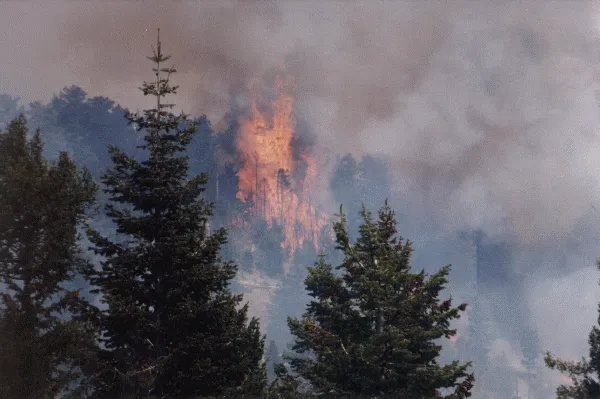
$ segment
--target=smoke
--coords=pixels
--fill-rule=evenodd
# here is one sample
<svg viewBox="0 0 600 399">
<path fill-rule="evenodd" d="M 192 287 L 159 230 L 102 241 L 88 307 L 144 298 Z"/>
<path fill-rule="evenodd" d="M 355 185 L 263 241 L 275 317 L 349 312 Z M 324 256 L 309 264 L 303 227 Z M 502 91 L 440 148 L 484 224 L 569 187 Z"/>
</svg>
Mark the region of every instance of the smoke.
<svg viewBox="0 0 600 399">
<path fill-rule="evenodd" d="M 393 180 L 393 202 L 408 222 L 402 229 L 404 236 L 429 235 L 429 241 L 442 246 L 445 237 L 460 229 L 481 229 L 495 239 L 508 241 L 528 255 L 510 266 L 522 274 L 564 269 L 573 271 L 593 264 L 599 240 L 600 142 L 598 135 L 598 107 L 600 11 L 594 2 L 552 2 L 539 0 L 514 2 L 438 2 L 416 1 L 310 2 L 50 2 L 32 5 L 24 2 L 3 2 L 0 22 L 6 34 L 0 36 L 0 48 L 5 56 L 0 64 L 0 89 L 31 99 L 46 98 L 66 85 L 79 84 L 93 95 L 105 95 L 133 109 L 146 105 L 134 87 L 151 76 L 144 60 L 160 26 L 163 43 L 179 73 L 175 78 L 181 86 L 178 105 L 190 113 L 206 113 L 215 124 L 237 103 L 243 101 L 243 87 L 274 68 L 283 68 L 296 78 L 296 113 L 315 132 L 318 148 L 324 153 L 376 154 L 387 160 Z M 554 271 L 546 282 L 527 281 L 525 291 L 535 293 L 528 303 L 533 310 L 544 308 L 537 300 L 559 280 Z M 556 348 L 571 334 L 549 337 L 544 341 Z M 552 311 L 538 326 L 546 332 L 553 330 Z M 592 323 L 595 304 L 591 298 L 583 304 L 593 310 L 584 318 Z M 328 190 L 320 190 L 323 204 L 330 201 Z M 581 326 L 587 335 L 587 322 L 572 322 L 568 326 Z M 580 357 L 579 346 L 565 355 Z M 570 310 L 554 308 L 556 314 L 567 314 Z M 555 254 L 569 260 L 556 264 Z M 567 292 L 560 300 L 572 300 Z M 548 253 L 551 260 L 539 260 Z"/>
<path fill-rule="evenodd" d="M 599 22 L 597 6 L 590 2 L 397 2 L 261 2 L 104 2 L 100 4 L 89 2 L 54 3 L 28 8 L 23 2 L 3 4 L 2 22 L 7 32 L 0 44 L 10 56 L 0 69 L 4 78 L 0 88 L 21 94 L 26 98 L 47 96 L 65 84 L 75 83 L 135 108 L 144 105 L 131 85 L 149 77 L 142 61 L 160 26 L 165 46 L 179 72 L 176 80 L 182 85 L 179 103 L 187 112 L 205 112 L 215 123 L 222 118 L 251 79 L 262 76 L 272 68 L 283 68 L 296 77 L 296 113 L 311 124 L 321 147 L 341 153 L 375 153 L 385 157 L 393 167 L 396 194 L 435 215 L 439 225 L 451 231 L 461 226 L 479 227 L 498 234 L 514 234 L 523 245 L 545 244 L 569 234 L 582 217 L 588 217 L 598 192 L 599 150 L 596 100 Z"/>
<path fill-rule="evenodd" d="M 598 287 L 598 274 L 597 269 L 588 267 L 572 273 L 558 281 L 554 279 L 542 277 L 540 281 L 530 293 L 531 299 L 533 320 L 541 332 L 541 339 L 556 355 L 568 358 L 574 353 L 581 354 L 572 360 L 576 360 L 582 356 L 587 355 L 589 348 L 587 341 L 589 332 L 597 319 L 597 309 L 589 304 L 600 303 L 600 293 Z M 574 330 L 582 333 L 573 334 Z M 570 336 L 569 340 L 563 339 Z M 576 291 L 577 295 L 573 295 Z"/>
</svg>

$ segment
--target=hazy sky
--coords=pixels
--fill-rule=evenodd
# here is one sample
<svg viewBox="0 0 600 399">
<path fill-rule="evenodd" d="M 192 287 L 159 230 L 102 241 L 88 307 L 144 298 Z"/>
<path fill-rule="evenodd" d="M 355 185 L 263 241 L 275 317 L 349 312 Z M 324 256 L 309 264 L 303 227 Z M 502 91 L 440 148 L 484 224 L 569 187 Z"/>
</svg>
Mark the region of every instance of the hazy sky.
<svg viewBox="0 0 600 399">
<path fill-rule="evenodd" d="M 585 337 L 594 319 L 598 274 L 591 266 L 600 253 L 600 146 L 596 92 L 600 78 L 600 10 L 597 3 L 580 1 L 463 1 L 287 1 L 283 2 L 135 1 L 110 2 L 0 1 L 0 51 L 0 91 L 20 95 L 26 100 L 46 99 L 66 85 L 78 84 L 92 95 L 106 95 L 134 109 L 144 105 L 137 87 L 152 75 L 146 58 L 160 26 L 163 45 L 179 72 L 174 81 L 181 85 L 178 103 L 186 111 L 207 113 L 216 124 L 251 78 L 263 76 L 270 68 L 283 68 L 296 78 L 296 111 L 317 134 L 319 147 L 342 153 L 376 153 L 388 158 L 394 182 L 395 202 L 404 205 L 403 213 L 413 213 L 411 231 L 440 231 L 441 236 L 460 228 L 480 227 L 491 234 L 509 238 L 525 251 L 563 251 L 573 273 L 557 291 L 553 276 L 535 284 L 536 294 L 553 290 L 558 304 L 573 298 L 566 285 L 583 294 L 581 317 L 568 323 L 578 329 L 582 344 L 572 352 L 585 348 Z M 534 297 L 530 307 L 539 309 L 547 343 L 555 345 L 562 337 L 551 331 L 563 310 L 559 304 L 548 312 Z M 514 266 L 526 275 L 531 265 L 525 262 Z"/>
</svg>

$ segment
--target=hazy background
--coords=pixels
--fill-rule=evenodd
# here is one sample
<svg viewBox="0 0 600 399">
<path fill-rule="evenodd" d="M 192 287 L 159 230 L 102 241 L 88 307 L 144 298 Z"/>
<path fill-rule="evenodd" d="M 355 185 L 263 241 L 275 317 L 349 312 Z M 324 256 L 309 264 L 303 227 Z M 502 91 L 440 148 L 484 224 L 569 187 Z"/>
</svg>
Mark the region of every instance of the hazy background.
<svg viewBox="0 0 600 399">
<path fill-rule="evenodd" d="M 510 335 L 507 319 L 513 311 L 521 317 L 516 324 L 531 323 L 538 332 L 543 347 L 575 360 L 587 354 L 587 335 L 597 316 L 596 309 L 600 294 L 595 259 L 600 256 L 600 148 L 597 92 L 600 81 L 600 8 L 596 3 L 566 1 L 474 2 L 408 1 L 316 2 L 306 1 L 192 2 L 116 2 L 0 1 L 0 91 L 20 96 L 24 101 L 47 100 L 67 85 L 77 84 L 93 95 L 103 95 L 136 110 L 146 106 L 137 87 L 152 76 L 145 58 L 160 26 L 163 44 L 179 72 L 174 81 L 181 85 L 178 106 L 194 114 L 205 113 L 216 126 L 236 102 L 246 101 L 239 93 L 250 80 L 275 67 L 284 69 L 296 78 L 296 114 L 309 124 L 317 139 L 318 153 L 370 153 L 386 160 L 392 181 L 391 201 L 400 215 L 402 235 L 415 240 L 415 266 L 431 270 L 453 262 L 458 297 L 472 298 L 475 260 L 457 233 L 481 229 L 491 241 L 507 244 L 510 259 L 493 267 L 505 269 L 506 280 L 497 280 L 497 300 L 518 298 L 519 310 L 507 305 L 506 316 L 493 326 L 500 335 Z M 322 170 L 319 197 L 327 212 L 337 209 L 327 185 L 332 172 L 331 164 Z M 519 350 L 506 344 L 509 358 Z"/>
</svg>

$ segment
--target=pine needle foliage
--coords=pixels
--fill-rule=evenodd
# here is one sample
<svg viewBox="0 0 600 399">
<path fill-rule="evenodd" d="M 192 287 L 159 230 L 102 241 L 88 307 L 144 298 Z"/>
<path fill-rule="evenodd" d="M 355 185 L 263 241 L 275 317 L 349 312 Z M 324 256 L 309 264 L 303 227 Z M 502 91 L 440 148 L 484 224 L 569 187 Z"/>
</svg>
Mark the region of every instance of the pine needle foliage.
<svg viewBox="0 0 600 399">
<path fill-rule="evenodd" d="M 417 273 L 411 271 L 410 261 L 412 250 L 411 243 L 397 236 L 395 215 L 386 202 L 375 221 L 364 206 L 361 213 L 362 221 L 356 242 L 352 243 L 347 232 L 345 216 L 341 209 L 334 227 L 337 245 L 336 249 L 343 252 L 344 262 L 334 269 L 321 255 L 305 280 L 306 288 L 313 300 L 308 304 L 306 312 L 301 319 L 289 318 L 288 323 L 295 340 L 293 348 L 301 356 L 288 358 L 291 370 L 299 379 L 310 383 L 313 393 L 339 397 L 370 397 L 429 398 L 440 397 L 439 390 L 444 387 L 455 391 L 446 398 L 470 397 L 474 379 L 467 371 L 469 364 L 461 364 L 457 361 L 444 365 L 438 364 L 437 359 L 442 348 L 438 340 L 454 336 L 457 332 L 449 327 L 451 320 L 459 318 L 466 304 L 453 307 L 450 299 L 443 301 L 438 297 L 447 282 L 450 266 L 445 266 L 437 273 L 427 276 L 424 271 Z M 280 381 L 291 383 L 281 375 Z"/>
<path fill-rule="evenodd" d="M 84 270 L 87 263 L 78 245 L 79 234 L 89 207 L 94 201 L 96 186 L 87 172 L 78 168 L 65 152 L 61 153 L 56 162 L 50 162 L 43 158 L 43 146 L 39 130 L 29 139 L 26 120 L 22 115 L 11 121 L 5 132 L 0 133 L 0 282 L 2 286 L 0 297 L 0 398 L 52 398 L 71 389 L 74 383 L 80 382 L 82 355 L 93 348 L 93 329 L 83 318 L 88 309 L 86 302 L 73 287 L 73 280 Z"/>
<path fill-rule="evenodd" d="M 140 115 L 127 111 L 126 117 L 143 136 L 144 142 L 139 148 L 147 152 L 149 157 L 142 161 L 132 158 L 115 147 L 110 148 L 113 165 L 102 179 L 110 201 L 106 206 L 106 213 L 116 226 L 115 236 L 108 237 L 90 229 L 89 234 L 95 253 L 103 258 L 101 267 L 89 276 L 107 308 L 100 317 L 102 350 L 93 374 L 95 395 L 99 397 L 189 397 L 254 394 L 261 391 L 266 379 L 265 367 L 262 361 L 264 342 L 257 319 L 247 320 L 248 305 L 241 305 L 243 297 L 230 291 L 230 284 L 237 271 L 236 264 L 221 260 L 220 251 L 227 238 L 226 229 L 209 230 L 209 220 L 215 206 L 201 196 L 208 179 L 207 173 L 189 177 L 188 157 L 182 155 L 196 134 L 196 124 L 184 114 L 176 115 L 171 112 L 173 105 L 162 102 L 165 96 L 176 93 L 177 87 L 170 84 L 170 76 L 177 71 L 172 67 L 162 67 L 170 58 L 162 54 L 160 39 L 150 59 L 154 64 L 155 82 L 145 83 L 140 89 L 144 94 L 156 98 L 156 106 Z"/>
</svg>

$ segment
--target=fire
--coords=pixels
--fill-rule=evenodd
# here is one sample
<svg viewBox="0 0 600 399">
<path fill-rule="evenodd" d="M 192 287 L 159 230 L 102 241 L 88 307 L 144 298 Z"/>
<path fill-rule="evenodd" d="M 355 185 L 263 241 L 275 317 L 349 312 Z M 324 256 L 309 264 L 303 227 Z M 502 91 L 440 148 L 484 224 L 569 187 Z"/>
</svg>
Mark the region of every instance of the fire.
<svg viewBox="0 0 600 399">
<path fill-rule="evenodd" d="M 271 228 L 275 222 L 282 227 L 285 239 L 281 242 L 282 248 L 289 248 L 292 253 L 307 240 L 313 242 L 314 246 L 318 247 L 319 232 L 327 221 L 317 210 L 311 200 L 311 191 L 317 177 L 317 162 L 311 154 L 302 154 L 299 159 L 294 159 L 294 151 L 292 144 L 295 128 L 292 91 L 294 86 L 293 78 L 280 76 L 276 78 L 276 96 L 274 100 L 266 102 L 266 107 L 259 107 L 265 103 L 260 94 L 258 82 L 254 81 L 249 88 L 251 102 L 248 116 L 241 119 L 237 145 L 243 164 L 238 172 L 239 184 L 238 199 L 251 203 L 254 215 L 263 218 Z M 302 178 L 295 178 L 294 173 L 300 164 L 306 165 L 306 172 Z"/>
</svg>

